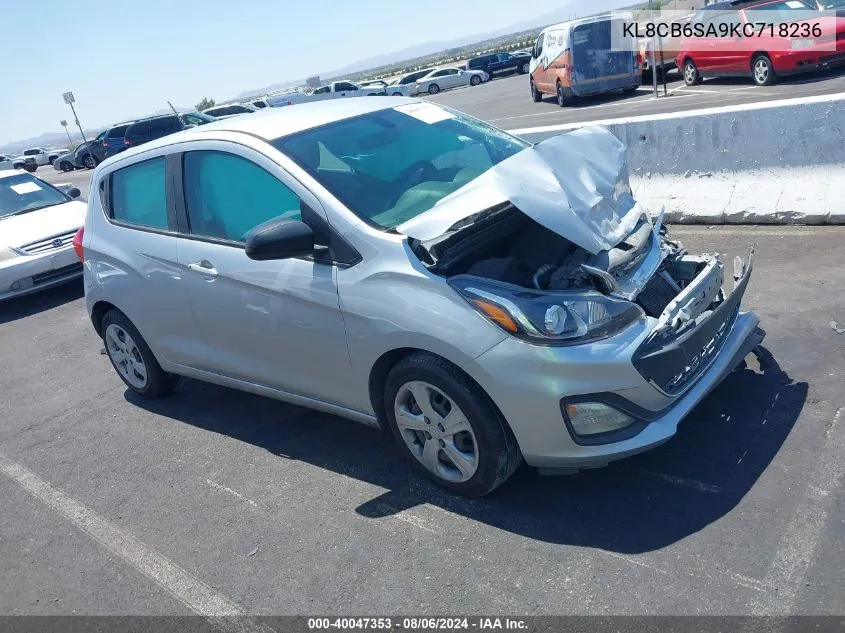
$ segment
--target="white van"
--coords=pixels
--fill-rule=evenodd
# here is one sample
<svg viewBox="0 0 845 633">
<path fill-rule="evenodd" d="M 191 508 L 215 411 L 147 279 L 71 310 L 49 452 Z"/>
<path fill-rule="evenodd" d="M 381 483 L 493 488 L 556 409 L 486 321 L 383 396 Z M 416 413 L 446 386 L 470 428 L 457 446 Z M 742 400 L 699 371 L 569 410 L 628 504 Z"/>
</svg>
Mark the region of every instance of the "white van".
<svg viewBox="0 0 845 633">
<path fill-rule="evenodd" d="M 613 12 L 607 14 L 560 23 L 543 29 L 539 35 L 532 50 L 530 66 L 530 87 L 533 100 L 538 103 L 544 95 L 556 95 L 559 105 L 565 106 L 575 97 L 594 95 L 619 90 L 633 92 L 641 85 L 641 72 L 637 39 L 624 35 L 623 26 L 634 22 L 633 14 L 626 12 Z"/>
</svg>

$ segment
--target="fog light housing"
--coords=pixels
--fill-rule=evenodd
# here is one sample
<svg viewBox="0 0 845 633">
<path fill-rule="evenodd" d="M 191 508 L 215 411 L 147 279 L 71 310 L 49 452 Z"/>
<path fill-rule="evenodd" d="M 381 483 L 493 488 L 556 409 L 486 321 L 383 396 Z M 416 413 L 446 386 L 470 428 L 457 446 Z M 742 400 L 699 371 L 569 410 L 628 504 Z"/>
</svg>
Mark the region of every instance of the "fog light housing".
<svg viewBox="0 0 845 633">
<path fill-rule="evenodd" d="M 608 405 L 597 402 L 570 402 L 563 404 L 563 410 L 571 429 L 576 435 L 588 437 L 614 432 L 628 427 L 635 423 L 636 419 Z"/>
</svg>

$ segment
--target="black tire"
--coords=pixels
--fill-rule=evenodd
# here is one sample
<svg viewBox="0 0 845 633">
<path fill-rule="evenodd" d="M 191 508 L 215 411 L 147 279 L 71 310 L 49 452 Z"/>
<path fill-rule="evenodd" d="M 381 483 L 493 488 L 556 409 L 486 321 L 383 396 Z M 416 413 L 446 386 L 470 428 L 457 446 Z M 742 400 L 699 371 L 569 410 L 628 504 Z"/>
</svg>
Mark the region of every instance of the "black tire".
<svg viewBox="0 0 845 633">
<path fill-rule="evenodd" d="M 31 163 L 24 163 L 23 165 L 23 169 L 28 172 L 32 173 L 36 172 L 38 167 L 37 164 Z"/>
<path fill-rule="evenodd" d="M 48 159 L 50 166 L 54 166 L 53 165 L 55 161 L 58 157 L 56 156 L 52 157 L 49 157 Z"/>
<path fill-rule="evenodd" d="M 386 418 L 399 449 L 409 460 L 416 471 L 443 487 L 462 496 L 478 497 L 488 494 L 504 482 L 516 471 L 522 460 L 516 440 L 509 426 L 491 400 L 470 378 L 454 365 L 439 357 L 421 352 L 404 358 L 388 374 L 384 392 Z M 429 471 L 411 452 L 401 434 L 396 421 L 394 405 L 399 390 L 410 381 L 424 381 L 440 390 L 455 402 L 464 414 L 475 436 L 478 459 L 477 469 L 471 478 L 463 482 L 455 482 L 444 479 Z"/>
<path fill-rule="evenodd" d="M 477 75 L 473 75 L 470 80 L 470 85 L 475 86 L 479 85 L 481 82 L 481 77 Z"/>
<path fill-rule="evenodd" d="M 623 88 L 622 92 L 626 94 L 634 93 L 640 87 L 638 86 L 628 86 L 630 87 Z"/>
<path fill-rule="evenodd" d="M 440 92 L 440 88 L 438 84 L 434 83 L 428 87 L 428 92 L 430 95 L 434 95 L 439 93 Z"/>
<path fill-rule="evenodd" d="M 529 70 L 529 63 L 525 62 L 524 62 L 518 66 L 518 74 L 527 74 Z"/>
<path fill-rule="evenodd" d="M 74 170 L 74 165 L 68 161 L 61 161 L 61 162 L 59 166 L 62 172 L 69 172 Z"/>
<path fill-rule="evenodd" d="M 532 78 L 530 81 L 530 90 L 533 103 L 538 103 L 542 101 L 542 94 L 537 89 Z"/>
<path fill-rule="evenodd" d="M 86 154 L 83 158 L 83 164 L 85 168 L 89 169 L 93 169 L 97 166 L 97 162 L 95 158 L 90 154 Z"/>
<path fill-rule="evenodd" d="M 696 65 L 692 59 L 687 58 L 684 62 L 682 73 L 683 78 L 686 85 L 689 86 L 699 85 L 701 83 L 702 79 L 701 75 Z"/>
<path fill-rule="evenodd" d="M 395 92 L 391 94 L 393 95 L 391 96 L 403 96 L 403 93 L 401 92 Z"/>
<path fill-rule="evenodd" d="M 759 54 L 754 56 L 751 63 L 751 76 L 754 83 L 759 86 L 769 86 L 777 83 L 777 76 L 769 56 L 765 54 Z"/>
<path fill-rule="evenodd" d="M 566 95 L 562 85 L 558 81 L 556 85 L 556 93 L 558 105 L 561 107 L 566 107 L 570 102 L 570 98 Z"/>
<path fill-rule="evenodd" d="M 172 393 L 179 381 L 179 376 L 164 372 L 144 339 L 129 319 L 120 311 L 112 308 L 103 318 L 100 329 L 107 349 L 107 355 L 117 374 L 128 388 L 140 396 L 150 399 L 163 397 Z M 123 375 L 108 351 L 109 345 L 106 339 L 106 333 L 109 326 L 114 324 L 122 329 L 132 337 L 136 348 L 146 368 L 147 374 L 146 384 L 141 388 L 131 384 Z"/>
</svg>

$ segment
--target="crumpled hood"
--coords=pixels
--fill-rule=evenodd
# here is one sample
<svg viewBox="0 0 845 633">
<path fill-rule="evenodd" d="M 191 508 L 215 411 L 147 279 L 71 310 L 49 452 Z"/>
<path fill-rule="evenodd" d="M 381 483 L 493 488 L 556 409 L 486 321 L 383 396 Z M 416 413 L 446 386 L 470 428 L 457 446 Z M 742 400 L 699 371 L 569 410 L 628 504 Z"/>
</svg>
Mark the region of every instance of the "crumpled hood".
<svg viewBox="0 0 845 633">
<path fill-rule="evenodd" d="M 69 202 L 18 215 L 0 219 L 0 246 L 10 246 L 16 248 L 60 234 L 76 230 L 84 224 L 87 205 L 80 201 L 74 200 Z"/>
<path fill-rule="evenodd" d="M 613 248 L 630 233 L 646 210 L 634 201 L 630 187 L 625 145 L 604 127 L 587 127 L 553 137 L 524 150 L 500 163 L 460 189 L 439 201 L 432 209 L 398 226 L 397 232 L 425 242 L 445 234 L 458 221 L 507 201 L 537 222 L 593 254 Z"/>
</svg>

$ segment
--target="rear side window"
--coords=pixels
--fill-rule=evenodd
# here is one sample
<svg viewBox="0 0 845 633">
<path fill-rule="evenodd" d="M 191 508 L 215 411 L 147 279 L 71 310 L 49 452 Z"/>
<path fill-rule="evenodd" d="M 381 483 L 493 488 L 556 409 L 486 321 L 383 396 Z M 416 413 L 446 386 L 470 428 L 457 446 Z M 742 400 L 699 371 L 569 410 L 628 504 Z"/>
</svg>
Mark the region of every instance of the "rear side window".
<svg viewBox="0 0 845 633">
<path fill-rule="evenodd" d="M 124 125 L 118 126 L 113 128 L 109 130 L 107 134 L 107 138 L 123 138 L 129 126 L 130 125 Z"/>
<path fill-rule="evenodd" d="M 180 130 L 181 127 L 175 116 L 171 117 L 164 117 L 157 119 L 150 120 L 150 129 L 149 133 L 153 135 L 165 135 Z"/>
<path fill-rule="evenodd" d="M 169 229 L 166 198 L 165 157 L 159 157 L 117 170 L 111 174 L 111 187 L 112 191 L 110 209 L 112 218 L 118 221 L 139 226 L 165 230 Z"/>
<path fill-rule="evenodd" d="M 125 135 L 131 137 L 146 136 L 150 134 L 150 124 L 147 120 L 130 125 L 126 130 Z"/>
<path fill-rule="evenodd" d="M 269 172 L 251 161 L 235 155 L 216 151 L 196 151 L 186 153 L 184 157 L 184 178 L 185 200 L 191 233 L 195 235 L 243 243 L 248 232 L 264 222 L 279 217 L 301 221 L 300 200 L 296 194 Z"/>
</svg>

